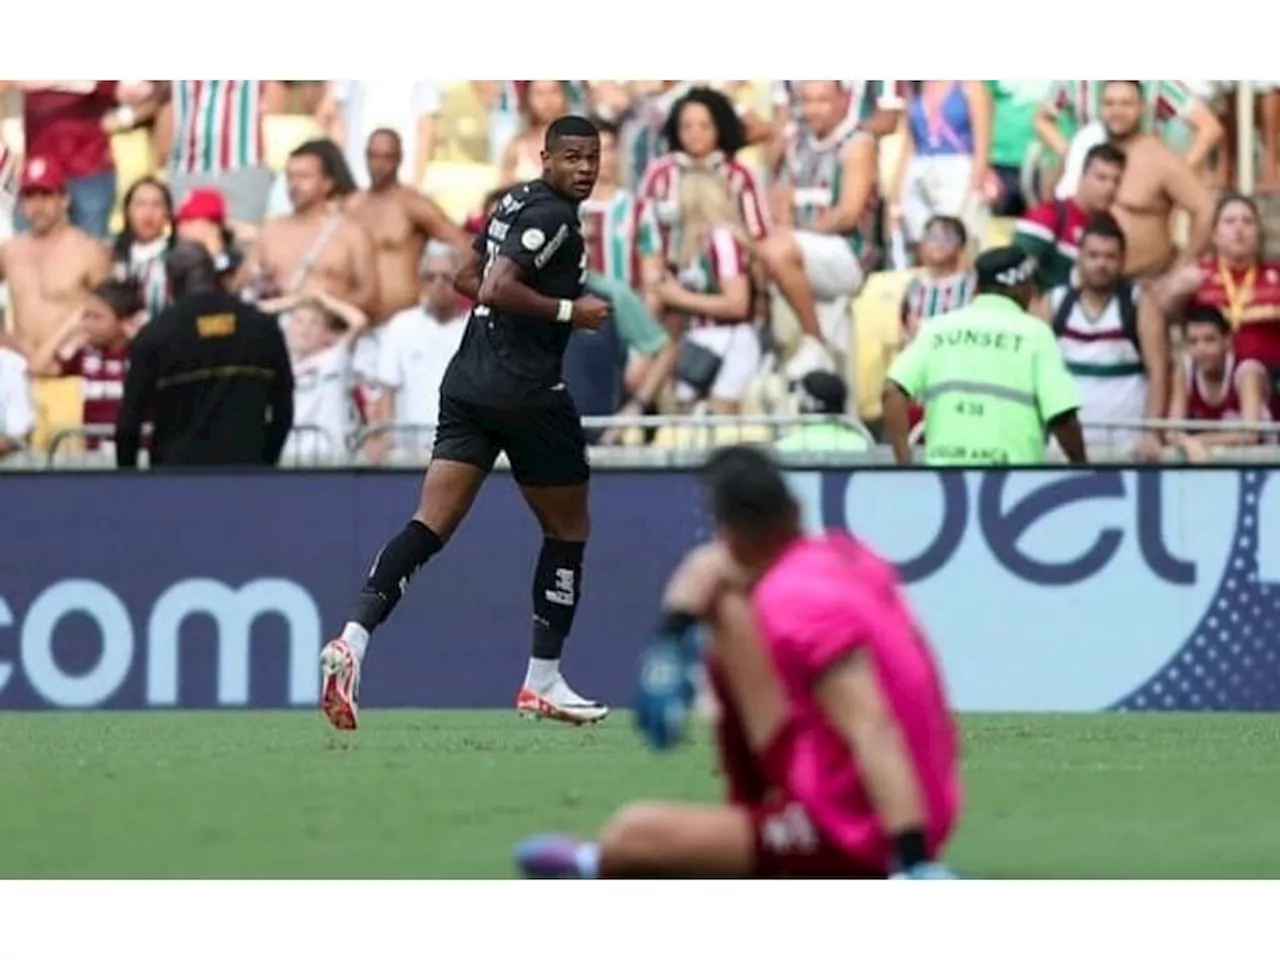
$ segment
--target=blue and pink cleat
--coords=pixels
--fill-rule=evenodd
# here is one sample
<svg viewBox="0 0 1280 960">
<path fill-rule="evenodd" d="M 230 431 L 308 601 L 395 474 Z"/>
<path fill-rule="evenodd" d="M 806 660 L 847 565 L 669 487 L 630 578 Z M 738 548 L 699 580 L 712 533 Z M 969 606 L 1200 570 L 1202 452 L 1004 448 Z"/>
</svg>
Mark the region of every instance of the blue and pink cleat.
<svg viewBox="0 0 1280 960">
<path fill-rule="evenodd" d="M 596 845 L 565 836 L 545 834 L 533 837 L 521 843 L 515 850 L 515 860 L 524 876 L 529 879 L 597 879 L 599 854 Z"/>
</svg>

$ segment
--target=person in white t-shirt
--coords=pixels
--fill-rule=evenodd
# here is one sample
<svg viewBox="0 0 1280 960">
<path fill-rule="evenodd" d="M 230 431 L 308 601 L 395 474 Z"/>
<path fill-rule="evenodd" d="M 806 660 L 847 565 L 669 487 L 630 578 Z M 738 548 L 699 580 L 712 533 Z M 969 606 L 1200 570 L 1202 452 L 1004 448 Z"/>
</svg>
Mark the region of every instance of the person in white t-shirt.
<svg viewBox="0 0 1280 960">
<path fill-rule="evenodd" d="M 431 242 L 421 265 L 422 305 L 396 313 L 385 325 L 380 341 L 377 381 L 383 390 L 374 404 L 373 417 L 374 422 L 393 422 L 400 428 L 395 432 L 394 445 L 405 452 L 427 452 L 432 448 L 439 409 L 439 389 L 447 366 L 458 349 L 467 325 L 467 309 L 452 285 L 458 268 L 457 251 L 447 244 Z M 385 435 L 366 448 L 372 462 L 381 462 L 393 440 Z"/>
<path fill-rule="evenodd" d="M 25 447 L 35 426 L 35 409 L 26 359 L 16 351 L 0 345 L 0 461 Z"/>
<path fill-rule="evenodd" d="M 441 109 L 441 93 L 436 82 L 423 80 L 380 79 L 372 81 L 336 81 L 334 98 L 339 111 L 334 137 L 343 146 L 349 165 L 362 189 L 370 186 L 364 155 L 365 147 L 371 133 L 378 129 L 391 129 L 399 133 L 406 165 L 407 182 L 416 188 L 421 186 L 434 148 L 436 119 Z"/>
<path fill-rule="evenodd" d="M 296 466 L 333 461 L 345 455 L 347 436 L 355 420 L 351 380 L 352 342 L 367 325 L 367 316 L 359 309 L 326 293 L 279 298 L 259 305 L 264 311 L 286 313 L 284 324 L 294 375 L 294 428 L 280 458 L 281 465 Z"/>
</svg>

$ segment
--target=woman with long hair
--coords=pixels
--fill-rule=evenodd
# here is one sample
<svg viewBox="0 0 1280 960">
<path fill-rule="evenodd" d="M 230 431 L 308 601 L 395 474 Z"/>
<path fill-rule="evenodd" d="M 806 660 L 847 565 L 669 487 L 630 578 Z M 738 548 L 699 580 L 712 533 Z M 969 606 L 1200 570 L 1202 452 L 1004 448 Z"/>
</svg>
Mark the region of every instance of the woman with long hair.
<svg viewBox="0 0 1280 960">
<path fill-rule="evenodd" d="M 753 241 L 761 240 L 767 232 L 767 223 L 755 179 L 748 169 L 736 160 L 736 155 L 746 143 L 744 128 L 731 101 L 723 93 L 699 86 L 688 91 L 671 109 L 665 132 L 673 151 L 651 162 L 643 178 L 638 194 L 642 217 L 657 225 L 656 241 L 644 250 L 646 286 L 650 287 L 661 280 L 663 266 L 669 261 L 672 246 L 680 246 L 681 179 L 690 171 L 705 171 L 717 177 L 723 182 L 736 209 L 739 222 Z"/>
<path fill-rule="evenodd" d="M 1280 383 L 1280 263 L 1266 258 L 1260 215 L 1254 199 L 1237 193 L 1228 193 L 1220 200 L 1213 219 L 1212 252 L 1198 263 L 1178 269 L 1168 280 L 1161 300 L 1168 317 L 1180 317 L 1189 303 L 1216 308 L 1231 324 L 1234 356 L 1242 370 L 1252 367 L 1263 371 L 1273 414 L 1280 420 L 1280 400 L 1276 399 Z"/>
<path fill-rule="evenodd" d="M 524 128 L 507 146 L 503 154 L 498 185 L 507 186 L 541 177 L 543 167 L 541 158 L 547 127 L 555 120 L 567 112 L 568 102 L 563 81 L 553 80 L 531 80 L 519 88 L 520 113 Z"/>
<path fill-rule="evenodd" d="M 685 332 L 677 363 L 677 402 L 685 412 L 701 399 L 708 400 L 712 413 L 730 415 L 740 412 L 744 396 L 761 362 L 760 341 L 752 320 L 753 296 L 750 266 L 755 242 L 743 223 L 739 209 L 722 177 L 709 170 L 690 170 L 681 178 L 679 198 L 680 234 L 670 251 L 667 271 L 654 292 L 663 309 L 678 317 Z"/>
<path fill-rule="evenodd" d="M 164 267 L 164 257 L 174 242 L 174 205 L 172 195 L 166 184 L 154 177 L 149 176 L 138 180 L 130 186 L 123 199 L 124 226 L 111 245 L 112 277 L 118 281 L 133 280 L 141 292 L 147 314 L 154 316 L 168 304 L 168 290 Z"/>
</svg>

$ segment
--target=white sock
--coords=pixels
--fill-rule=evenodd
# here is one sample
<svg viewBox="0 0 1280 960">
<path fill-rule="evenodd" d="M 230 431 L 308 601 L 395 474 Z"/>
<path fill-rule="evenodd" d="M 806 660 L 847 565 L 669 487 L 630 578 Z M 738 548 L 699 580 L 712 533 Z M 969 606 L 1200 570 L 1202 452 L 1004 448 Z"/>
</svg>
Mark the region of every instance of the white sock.
<svg viewBox="0 0 1280 960">
<path fill-rule="evenodd" d="M 531 658 L 528 665 L 525 682 L 525 686 L 541 694 L 545 693 L 560 680 L 560 661 L 556 659 L 545 659 Z"/>
<path fill-rule="evenodd" d="M 341 638 L 348 643 L 357 661 L 362 663 L 371 636 L 368 630 L 358 623 L 348 622 L 343 629 Z"/>
<path fill-rule="evenodd" d="M 583 843 L 576 851 L 575 861 L 581 879 L 599 879 L 600 859 L 600 851 L 598 845 L 594 843 Z"/>
</svg>

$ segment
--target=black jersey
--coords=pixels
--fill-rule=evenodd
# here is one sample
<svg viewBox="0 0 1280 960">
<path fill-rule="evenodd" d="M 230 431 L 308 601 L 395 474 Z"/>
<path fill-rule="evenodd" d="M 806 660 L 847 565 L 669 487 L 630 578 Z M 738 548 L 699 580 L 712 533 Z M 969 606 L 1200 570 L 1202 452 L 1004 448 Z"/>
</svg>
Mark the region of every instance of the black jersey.
<svg viewBox="0 0 1280 960">
<path fill-rule="evenodd" d="M 462 343 L 444 379 L 443 390 L 485 404 L 526 403 L 553 390 L 562 390 L 562 359 L 572 331 L 570 324 L 548 319 L 513 314 L 481 305 L 474 306 Z M 583 294 L 586 278 L 587 262 L 577 205 L 542 180 L 534 180 L 514 188 L 503 197 L 472 245 L 482 261 L 481 279 L 501 256 L 519 265 L 524 283 L 548 298 L 575 300 Z"/>
</svg>

